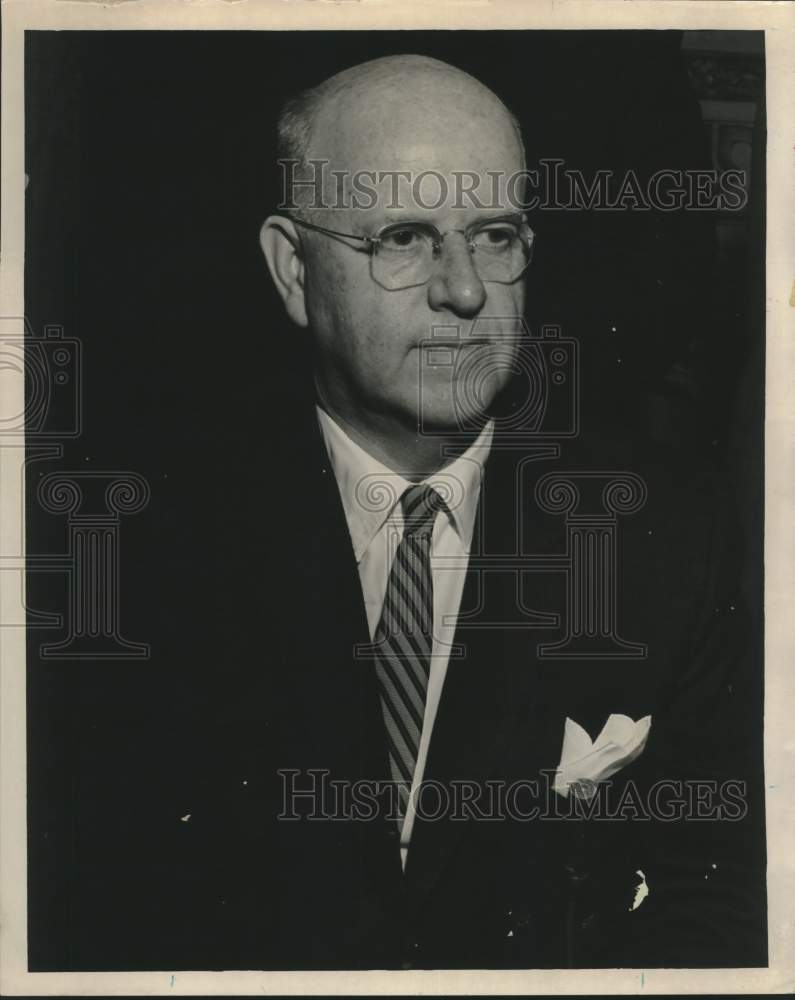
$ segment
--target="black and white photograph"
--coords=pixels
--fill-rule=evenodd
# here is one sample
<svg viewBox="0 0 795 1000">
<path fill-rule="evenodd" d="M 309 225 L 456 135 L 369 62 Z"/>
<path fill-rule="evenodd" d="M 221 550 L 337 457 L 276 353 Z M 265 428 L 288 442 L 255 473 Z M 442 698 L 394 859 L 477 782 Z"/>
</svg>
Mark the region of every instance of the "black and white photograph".
<svg viewBox="0 0 795 1000">
<path fill-rule="evenodd" d="M 18 98 L 24 190 L 18 255 L 3 255 L 23 296 L 5 298 L 0 324 L 2 378 L 25 386 L 2 406 L 0 457 L 20 485 L 15 508 L 6 493 L 3 620 L 23 699 L 5 738 L 19 738 L 15 760 L 21 867 L 4 871 L 24 905 L 20 961 L 28 993 L 52 974 L 160 974 L 143 993 L 177 993 L 184 973 L 263 973 L 302 973 L 347 991 L 358 975 L 416 973 L 516 972 L 510 991 L 538 992 L 536 975 L 624 969 L 621 992 L 641 992 L 657 969 L 765 976 L 793 943 L 773 918 L 770 855 L 780 773 L 764 756 L 789 688 L 768 686 L 787 668 L 766 630 L 785 607 L 778 582 L 766 595 L 766 554 L 783 519 L 766 519 L 766 446 L 770 448 L 771 265 L 793 249 L 771 251 L 770 144 L 774 44 L 764 22 L 734 26 L 462 27 L 335 27 L 124 26 L 113 7 L 91 25 L 20 31 Z M 469 992 L 461 979 L 412 980 L 406 992 Z M 695 973 L 678 991 L 705 992 Z M 758 980 L 786 992 L 787 978 Z"/>
</svg>

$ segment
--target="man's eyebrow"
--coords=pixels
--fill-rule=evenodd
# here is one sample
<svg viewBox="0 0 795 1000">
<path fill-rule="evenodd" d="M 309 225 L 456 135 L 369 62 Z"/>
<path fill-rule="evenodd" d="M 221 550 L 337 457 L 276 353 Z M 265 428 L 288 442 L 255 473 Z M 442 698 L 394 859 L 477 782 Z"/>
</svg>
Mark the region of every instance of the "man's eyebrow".
<svg viewBox="0 0 795 1000">
<path fill-rule="evenodd" d="M 519 223 L 523 221 L 523 214 L 520 212 L 503 211 L 505 212 L 498 212 L 492 215 L 474 220 L 470 225 L 479 224 L 487 224 L 496 221 L 512 221 Z"/>
<path fill-rule="evenodd" d="M 391 226 L 412 223 L 422 225 L 432 225 L 441 230 L 446 228 L 465 229 L 475 225 L 481 225 L 496 221 L 507 220 L 519 223 L 523 220 L 522 212 L 496 211 L 490 214 L 472 218 L 462 226 L 445 227 L 439 218 L 422 217 L 416 212 L 412 212 L 402 209 L 394 212 L 385 214 L 381 219 L 372 223 L 375 231 Z"/>
<path fill-rule="evenodd" d="M 394 210 L 385 209 L 380 215 L 378 223 L 381 227 L 395 223 L 410 222 L 429 222 L 434 221 L 430 218 L 422 219 L 419 214 L 421 210 L 415 209 L 402 208 Z"/>
</svg>

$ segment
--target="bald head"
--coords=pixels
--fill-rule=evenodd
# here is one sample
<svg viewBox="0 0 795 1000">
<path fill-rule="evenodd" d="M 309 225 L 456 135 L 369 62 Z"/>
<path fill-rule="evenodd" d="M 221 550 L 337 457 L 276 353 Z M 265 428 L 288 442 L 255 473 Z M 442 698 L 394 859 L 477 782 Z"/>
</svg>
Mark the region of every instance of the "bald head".
<svg viewBox="0 0 795 1000">
<path fill-rule="evenodd" d="M 467 171 L 490 150 L 508 150 L 518 169 L 524 168 L 524 150 L 518 123 L 499 98 L 472 75 L 441 61 L 416 54 L 380 58 L 346 69 L 287 102 L 278 122 L 278 154 L 281 161 L 298 161 L 297 177 L 303 175 L 310 160 L 323 160 L 342 171 L 380 171 L 399 168 L 416 172 L 436 168 L 439 148 L 451 150 L 458 170 Z"/>
</svg>

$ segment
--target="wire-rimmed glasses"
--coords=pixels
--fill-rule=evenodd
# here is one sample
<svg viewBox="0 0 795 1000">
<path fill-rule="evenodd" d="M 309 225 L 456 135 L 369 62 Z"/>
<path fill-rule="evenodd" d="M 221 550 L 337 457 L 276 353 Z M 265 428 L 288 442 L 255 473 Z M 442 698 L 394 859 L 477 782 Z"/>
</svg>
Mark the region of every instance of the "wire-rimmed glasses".
<svg viewBox="0 0 795 1000">
<path fill-rule="evenodd" d="M 383 227 L 373 236 L 361 236 L 329 229 L 292 216 L 291 220 L 302 227 L 328 235 L 359 242 L 363 246 L 350 248 L 369 253 L 372 279 L 387 290 L 399 290 L 426 284 L 433 276 L 446 237 L 454 233 L 462 235 L 470 251 L 474 269 L 482 281 L 511 284 L 518 280 L 532 259 L 534 235 L 523 216 L 507 215 L 475 222 L 465 229 L 451 229 L 441 233 L 433 224 L 417 221 L 396 222 Z"/>
</svg>

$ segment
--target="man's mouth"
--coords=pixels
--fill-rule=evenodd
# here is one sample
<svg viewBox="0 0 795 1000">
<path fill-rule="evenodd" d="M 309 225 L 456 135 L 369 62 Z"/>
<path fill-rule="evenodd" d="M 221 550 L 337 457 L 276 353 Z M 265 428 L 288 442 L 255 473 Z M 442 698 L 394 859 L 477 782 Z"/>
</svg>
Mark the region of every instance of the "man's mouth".
<svg viewBox="0 0 795 1000">
<path fill-rule="evenodd" d="M 461 338 L 453 338 L 448 339 L 434 338 L 422 341 L 415 346 L 419 349 L 433 350 L 439 348 L 459 348 L 471 346 L 482 346 L 497 343 L 495 339 L 483 337 Z"/>
</svg>

